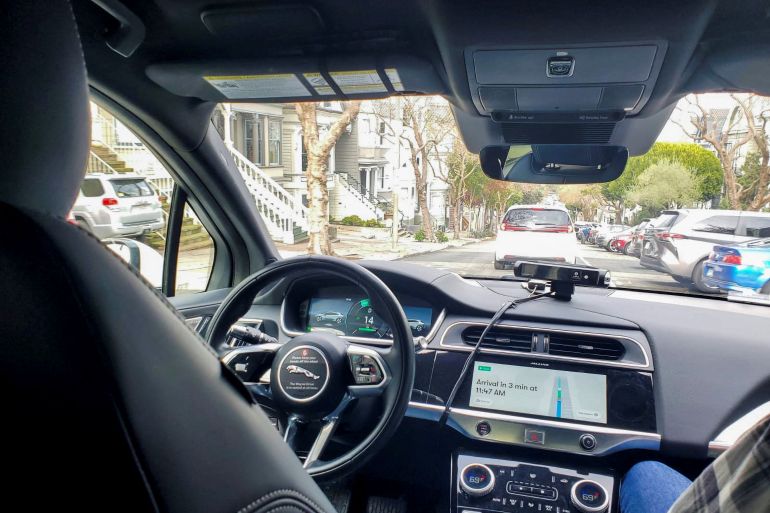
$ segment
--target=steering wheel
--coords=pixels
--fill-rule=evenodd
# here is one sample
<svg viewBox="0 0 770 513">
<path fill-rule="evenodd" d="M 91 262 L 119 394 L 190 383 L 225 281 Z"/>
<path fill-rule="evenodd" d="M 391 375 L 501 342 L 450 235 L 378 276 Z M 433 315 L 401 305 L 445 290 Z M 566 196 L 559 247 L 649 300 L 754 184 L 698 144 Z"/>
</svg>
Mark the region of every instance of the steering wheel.
<svg viewBox="0 0 770 513">
<path fill-rule="evenodd" d="M 209 325 L 207 340 L 225 364 L 236 372 L 258 401 L 281 413 L 287 420 L 282 428 L 284 441 L 297 453 L 299 438 L 313 437 L 308 431 L 317 429 L 314 440 L 304 460 L 304 466 L 311 476 L 333 479 L 349 473 L 378 451 L 393 434 L 403 418 L 411 395 L 415 368 L 413 339 L 406 317 L 397 299 L 386 285 L 372 273 L 361 266 L 339 258 L 310 255 L 278 261 L 250 276 L 233 289 L 218 308 Z M 367 294 L 375 311 L 389 323 L 394 339 L 389 348 L 378 348 L 351 343 L 333 333 L 321 331 L 303 333 L 285 343 L 266 343 L 234 348 L 228 341 L 228 333 L 232 325 L 247 313 L 258 293 L 279 279 L 310 275 L 333 276 L 356 285 Z M 325 462 L 321 458 L 343 415 L 359 397 L 381 397 L 382 413 L 373 429 L 354 448 Z M 261 379 L 269 368 L 269 379 Z"/>
</svg>

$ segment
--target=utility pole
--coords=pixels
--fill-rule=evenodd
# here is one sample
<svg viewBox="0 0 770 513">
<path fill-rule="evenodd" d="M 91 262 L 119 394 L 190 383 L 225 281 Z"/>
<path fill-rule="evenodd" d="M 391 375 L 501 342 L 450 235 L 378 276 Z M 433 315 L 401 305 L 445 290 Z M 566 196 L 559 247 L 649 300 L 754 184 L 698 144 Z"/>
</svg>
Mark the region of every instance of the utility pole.
<svg viewBox="0 0 770 513">
<path fill-rule="evenodd" d="M 399 174 L 401 169 L 400 154 L 401 142 L 399 138 L 396 138 L 397 146 L 397 165 L 393 172 L 392 195 L 392 249 L 395 250 L 398 244 L 399 223 L 398 197 L 400 190 L 400 178 Z"/>
</svg>

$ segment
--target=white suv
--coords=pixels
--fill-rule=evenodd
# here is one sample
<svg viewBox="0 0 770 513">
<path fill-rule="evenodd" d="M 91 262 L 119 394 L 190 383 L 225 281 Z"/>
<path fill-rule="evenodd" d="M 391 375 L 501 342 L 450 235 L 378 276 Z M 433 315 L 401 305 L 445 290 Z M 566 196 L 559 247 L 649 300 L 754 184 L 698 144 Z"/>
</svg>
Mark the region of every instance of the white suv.
<svg viewBox="0 0 770 513">
<path fill-rule="evenodd" d="M 497 233 L 494 265 L 495 269 L 502 269 L 520 260 L 542 260 L 574 264 L 577 256 L 577 240 L 575 236 L 573 224 L 568 212 L 565 208 L 556 206 L 524 205 L 516 205 L 509 208 L 504 216 Z"/>
<path fill-rule="evenodd" d="M 82 182 L 80 192 L 72 210 L 72 217 L 82 226 L 101 239 L 125 236 L 135 236 L 163 229 L 165 225 L 161 203 L 155 190 L 144 177 L 130 174 L 118 175 L 109 175 L 93 174 L 86 177 Z"/>
</svg>

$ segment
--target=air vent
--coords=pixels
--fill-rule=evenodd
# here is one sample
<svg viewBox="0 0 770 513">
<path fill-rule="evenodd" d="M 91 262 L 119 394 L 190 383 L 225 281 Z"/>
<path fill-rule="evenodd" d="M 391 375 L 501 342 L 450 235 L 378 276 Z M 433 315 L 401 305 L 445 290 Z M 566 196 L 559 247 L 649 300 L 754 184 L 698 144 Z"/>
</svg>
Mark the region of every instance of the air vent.
<svg viewBox="0 0 770 513">
<path fill-rule="evenodd" d="M 625 353 L 625 347 L 619 340 L 609 337 L 595 337 L 584 335 L 575 335 L 551 333 L 548 337 L 548 350 L 549 354 L 553 355 L 601 360 L 618 360 L 622 359 Z"/>
<path fill-rule="evenodd" d="M 534 333 L 529 330 L 524 330 L 508 328 L 494 327 L 488 331 L 482 344 L 483 347 L 487 347 L 505 349 L 514 351 L 531 352 L 533 343 L 533 339 Z M 461 337 L 464 343 L 470 345 L 475 345 L 486 326 L 471 326 L 463 330 Z"/>
<path fill-rule="evenodd" d="M 544 123 L 540 124 L 520 123 L 504 123 L 502 129 L 505 142 L 512 144 L 605 144 L 609 141 L 615 126 L 613 122 L 598 122 L 594 123 Z"/>
</svg>

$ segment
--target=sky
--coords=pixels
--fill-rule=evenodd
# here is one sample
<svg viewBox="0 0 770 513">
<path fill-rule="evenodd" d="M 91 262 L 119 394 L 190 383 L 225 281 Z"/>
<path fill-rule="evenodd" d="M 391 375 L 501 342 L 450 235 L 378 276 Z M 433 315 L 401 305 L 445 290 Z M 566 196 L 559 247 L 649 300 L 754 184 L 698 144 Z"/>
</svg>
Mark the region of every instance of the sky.
<svg viewBox="0 0 770 513">
<path fill-rule="evenodd" d="M 724 108 L 730 108 L 734 103 L 727 93 L 710 93 L 699 95 L 700 99 L 700 104 L 707 109 Z M 691 142 L 691 139 L 673 122 L 669 120 L 656 141 L 661 142 Z M 683 126 L 689 126 L 688 115 L 687 111 L 690 107 L 685 99 L 680 100 L 670 119 L 678 120 Z"/>
</svg>

